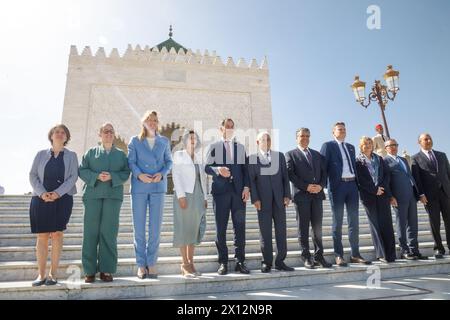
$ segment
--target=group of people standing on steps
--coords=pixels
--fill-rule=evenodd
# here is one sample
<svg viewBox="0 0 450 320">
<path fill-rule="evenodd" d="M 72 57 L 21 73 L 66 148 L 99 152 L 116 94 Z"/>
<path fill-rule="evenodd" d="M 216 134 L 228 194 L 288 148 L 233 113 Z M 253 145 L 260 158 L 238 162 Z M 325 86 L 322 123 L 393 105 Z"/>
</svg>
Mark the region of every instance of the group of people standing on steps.
<svg viewBox="0 0 450 320">
<path fill-rule="evenodd" d="M 332 210 L 332 236 L 336 266 L 347 266 L 342 241 L 344 205 L 347 209 L 348 235 L 351 249 L 350 263 L 371 264 L 359 252 L 359 202 L 360 198 L 366 211 L 377 259 L 387 264 L 396 260 L 394 232 L 390 207 L 395 211 L 397 234 L 402 259 L 428 259 L 419 252 L 417 201 L 421 201 L 427 210 L 434 239 L 435 258 L 442 258 L 445 253 L 440 233 L 440 216 L 444 221 L 448 245 L 450 245 L 450 167 L 446 154 L 434 150 L 431 136 L 425 132 L 419 136 L 420 151 L 412 157 L 412 171 L 408 162 L 397 154 L 398 143 L 382 134 L 385 156 L 376 155 L 374 148 L 375 138 L 361 137 L 359 146 L 360 153 L 357 157 L 354 146 L 346 142 L 346 125 L 340 121 L 333 126 L 333 140 L 324 143 L 319 153 L 309 147 L 311 130 L 301 127 L 296 133 L 296 148 L 284 154 L 273 150 L 270 132 L 260 132 L 257 138 L 257 153 L 248 156 L 244 146 L 234 138 L 235 123 L 228 117 L 220 123 L 221 139 L 209 146 L 206 160 L 201 152 L 202 143 L 198 134 L 188 129 L 182 137 L 182 149 L 171 154 L 170 140 L 158 133 L 159 121 L 157 111 L 147 111 L 142 119 L 140 133 L 132 138 L 128 146 L 128 155 L 113 145 L 115 133 L 112 123 L 104 123 L 99 130 L 100 143 L 86 151 L 79 165 L 77 155 L 65 147 L 70 139 L 70 132 L 64 124 L 55 125 L 47 134 L 52 148 L 39 151 L 34 159 L 30 174 L 30 182 L 33 188 L 30 210 L 31 232 L 37 234 L 36 251 L 39 276 L 31 285 L 36 286 L 56 284 L 58 267 L 63 244 L 63 233 L 70 219 L 78 176 L 83 180 L 84 223 L 83 228 L 82 263 L 86 283 L 95 282 L 97 272 L 102 281 L 111 282 L 117 270 L 118 253 L 117 244 L 120 211 L 123 200 L 123 186 L 131 174 L 131 203 L 133 220 L 134 242 L 138 279 L 157 278 L 158 272 L 156 268 L 167 187 L 167 175 L 171 170 L 174 184 L 173 211 L 173 246 L 179 248 L 182 260 L 181 273 L 184 277 L 195 277 L 201 275 L 194 263 L 194 249 L 202 240 L 206 229 L 207 191 L 207 174 L 212 176 L 212 194 L 218 256 L 218 275 L 228 274 L 227 228 L 230 215 L 233 223 L 235 271 L 246 274 L 251 273 L 245 263 L 246 205 L 249 200 L 256 207 L 260 233 L 261 257 L 261 273 L 271 272 L 272 266 L 281 271 L 294 271 L 285 262 L 287 251 L 286 207 L 293 201 L 296 211 L 301 258 L 306 268 L 329 268 L 333 265 L 325 259 L 322 238 L 324 188 L 327 188 Z M 273 262 L 272 233 L 274 226 L 277 254 Z M 51 238 L 51 265 L 48 275 L 46 271 L 49 246 Z M 315 250 L 311 256 L 309 245 L 310 225 Z"/>
</svg>

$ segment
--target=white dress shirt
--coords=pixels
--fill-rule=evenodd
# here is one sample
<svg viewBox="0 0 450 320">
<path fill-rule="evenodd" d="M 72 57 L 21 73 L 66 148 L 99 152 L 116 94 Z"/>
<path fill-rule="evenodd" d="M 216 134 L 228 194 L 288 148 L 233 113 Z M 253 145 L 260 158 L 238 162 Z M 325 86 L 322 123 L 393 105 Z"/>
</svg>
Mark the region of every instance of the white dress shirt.
<svg viewBox="0 0 450 320">
<path fill-rule="evenodd" d="M 355 178 L 355 168 L 352 167 L 353 172 L 352 174 L 349 166 L 349 162 L 347 161 L 347 157 L 345 152 L 347 152 L 349 158 L 350 164 L 352 161 L 351 156 L 348 150 L 345 146 L 345 141 L 339 141 L 336 137 L 335 139 L 339 146 L 339 150 L 340 150 L 343 162 L 342 174 L 342 178 Z"/>
<path fill-rule="evenodd" d="M 264 160 L 262 161 L 265 163 L 271 163 L 271 152 L 270 150 L 266 151 L 264 151 L 261 149 L 259 149 L 259 157 Z"/>
<path fill-rule="evenodd" d="M 426 155 L 430 162 L 433 162 L 431 158 L 430 159 L 429 151 L 422 149 L 420 150 Z M 438 162 L 434 152 L 432 151 L 434 150 L 430 150 L 434 157 L 436 161 L 436 167 L 437 165 L 436 169 L 438 172 Z"/>
</svg>

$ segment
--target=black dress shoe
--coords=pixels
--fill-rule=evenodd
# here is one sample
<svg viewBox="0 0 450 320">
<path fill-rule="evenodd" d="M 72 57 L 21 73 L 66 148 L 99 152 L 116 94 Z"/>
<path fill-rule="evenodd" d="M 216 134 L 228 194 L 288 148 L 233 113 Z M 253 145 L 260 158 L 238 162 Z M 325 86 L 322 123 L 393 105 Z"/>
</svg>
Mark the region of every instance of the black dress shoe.
<svg viewBox="0 0 450 320">
<path fill-rule="evenodd" d="M 295 271 L 295 269 L 286 265 L 284 262 L 279 262 L 281 263 L 276 264 L 275 268 L 280 271 L 286 271 L 290 272 L 291 271 Z"/>
<path fill-rule="evenodd" d="M 314 269 L 314 262 L 311 256 L 307 257 L 301 256 L 301 260 L 303 261 L 304 265 L 305 268 L 310 269 Z"/>
<path fill-rule="evenodd" d="M 267 273 L 271 272 L 271 266 L 265 263 L 262 263 L 261 266 L 261 272 L 263 273 Z"/>
<path fill-rule="evenodd" d="M 226 275 L 228 272 L 228 268 L 227 264 L 223 263 L 221 263 L 218 270 L 218 274 L 221 275 Z"/>
<path fill-rule="evenodd" d="M 235 267 L 235 271 L 245 274 L 249 274 L 250 272 L 250 271 L 243 262 L 237 262 Z"/>
<path fill-rule="evenodd" d="M 370 265 L 371 263 L 371 261 L 366 260 L 360 256 L 355 256 L 357 257 L 351 257 L 350 260 L 351 263 L 357 263 L 361 264 Z"/>
<path fill-rule="evenodd" d="M 337 266 L 342 267 L 347 267 L 348 265 L 344 258 L 342 256 L 338 256 L 335 258 L 336 264 Z"/>
<path fill-rule="evenodd" d="M 418 260 L 427 260 L 429 259 L 428 256 L 425 256 L 420 253 L 419 253 L 415 254 L 415 255 Z"/>
<path fill-rule="evenodd" d="M 435 253 L 435 259 L 443 259 L 444 257 L 444 253 L 438 250 L 436 250 Z"/>
<path fill-rule="evenodd" d="M 44 285 L 46 281 L 46 278 L 44 278 L 41 280 L 37 279 L 32 282 L 32 286 L 35 287 Z"/>
<path fill-rule="evenodd" d="M 418 258 L 417 256 L 411 253 L 402 253 L 400 258 L 402 259 L 411 260 L 417 260 Z"/>
<path fill-rule="evenodd" d="M 319 266 L 323 268 L 332 268 L 332 264 L 325 260 L 326 259 L 322 256 L 320 256 L 314 259 L 314 266 Z"/>
<path fill-rule="evenodd" d="M 56 279 L 51 278 L 47 278 L 45 282 L 45 285 L 48 286 L 56 285 L 58 283 Z"/>
</svg>

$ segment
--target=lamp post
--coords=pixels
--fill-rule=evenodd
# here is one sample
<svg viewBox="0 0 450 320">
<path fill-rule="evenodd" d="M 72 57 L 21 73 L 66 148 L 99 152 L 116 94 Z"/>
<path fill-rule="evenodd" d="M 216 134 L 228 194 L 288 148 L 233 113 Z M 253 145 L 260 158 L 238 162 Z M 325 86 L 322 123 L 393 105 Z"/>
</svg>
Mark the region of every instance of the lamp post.
<svg viewBox="0 0 450 320">
<path fill-rule="evenodd" d="M 379 80 L 375 80 L 375 81 L 367 98 L 366 99 L 365 92 L 365 82 L 361 81 L 358 76 L 355 76 L 355 80 L 351 86 L 357 102 L 361 104 L 365 109 L 369 106 L 372 101 L 378 102 L 381 112 L 387 137 L 390 138 L 390 136 L 385 114 L 385 109 L 387 104 L 389 100 L 393 101 L 394 100 L 399 89 L 399 72 L 394 70 L 391 65 L 388 65 L 384 77 L 386 84 L 387 85 L 383 85 Z"/>
</svg>

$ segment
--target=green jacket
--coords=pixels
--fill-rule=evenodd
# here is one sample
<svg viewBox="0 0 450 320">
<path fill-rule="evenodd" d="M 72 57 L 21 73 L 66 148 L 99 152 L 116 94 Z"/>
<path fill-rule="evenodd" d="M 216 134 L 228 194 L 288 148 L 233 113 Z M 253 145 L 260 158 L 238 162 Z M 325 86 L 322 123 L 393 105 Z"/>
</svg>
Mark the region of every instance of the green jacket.
<svg viewBox="0 0 450 320">
<path fill-rule="evenodd" d="M 129 178 L 130 172 L 126 155 L 123 151 L 113 146 L 109 154 L 106 151 L 102 145 L 89 149 L 84 155 L 81 163 L 79 167 L 79 176 L 85 183 L 83 190 L 83 199 L 95 199 L 106 198 L 123 200 L 123 185 L 127 180 Z M 104 182 L 98 180 L 98 176 L 103 170 L 110 173 L 112 180 Z"/>
</svg>

